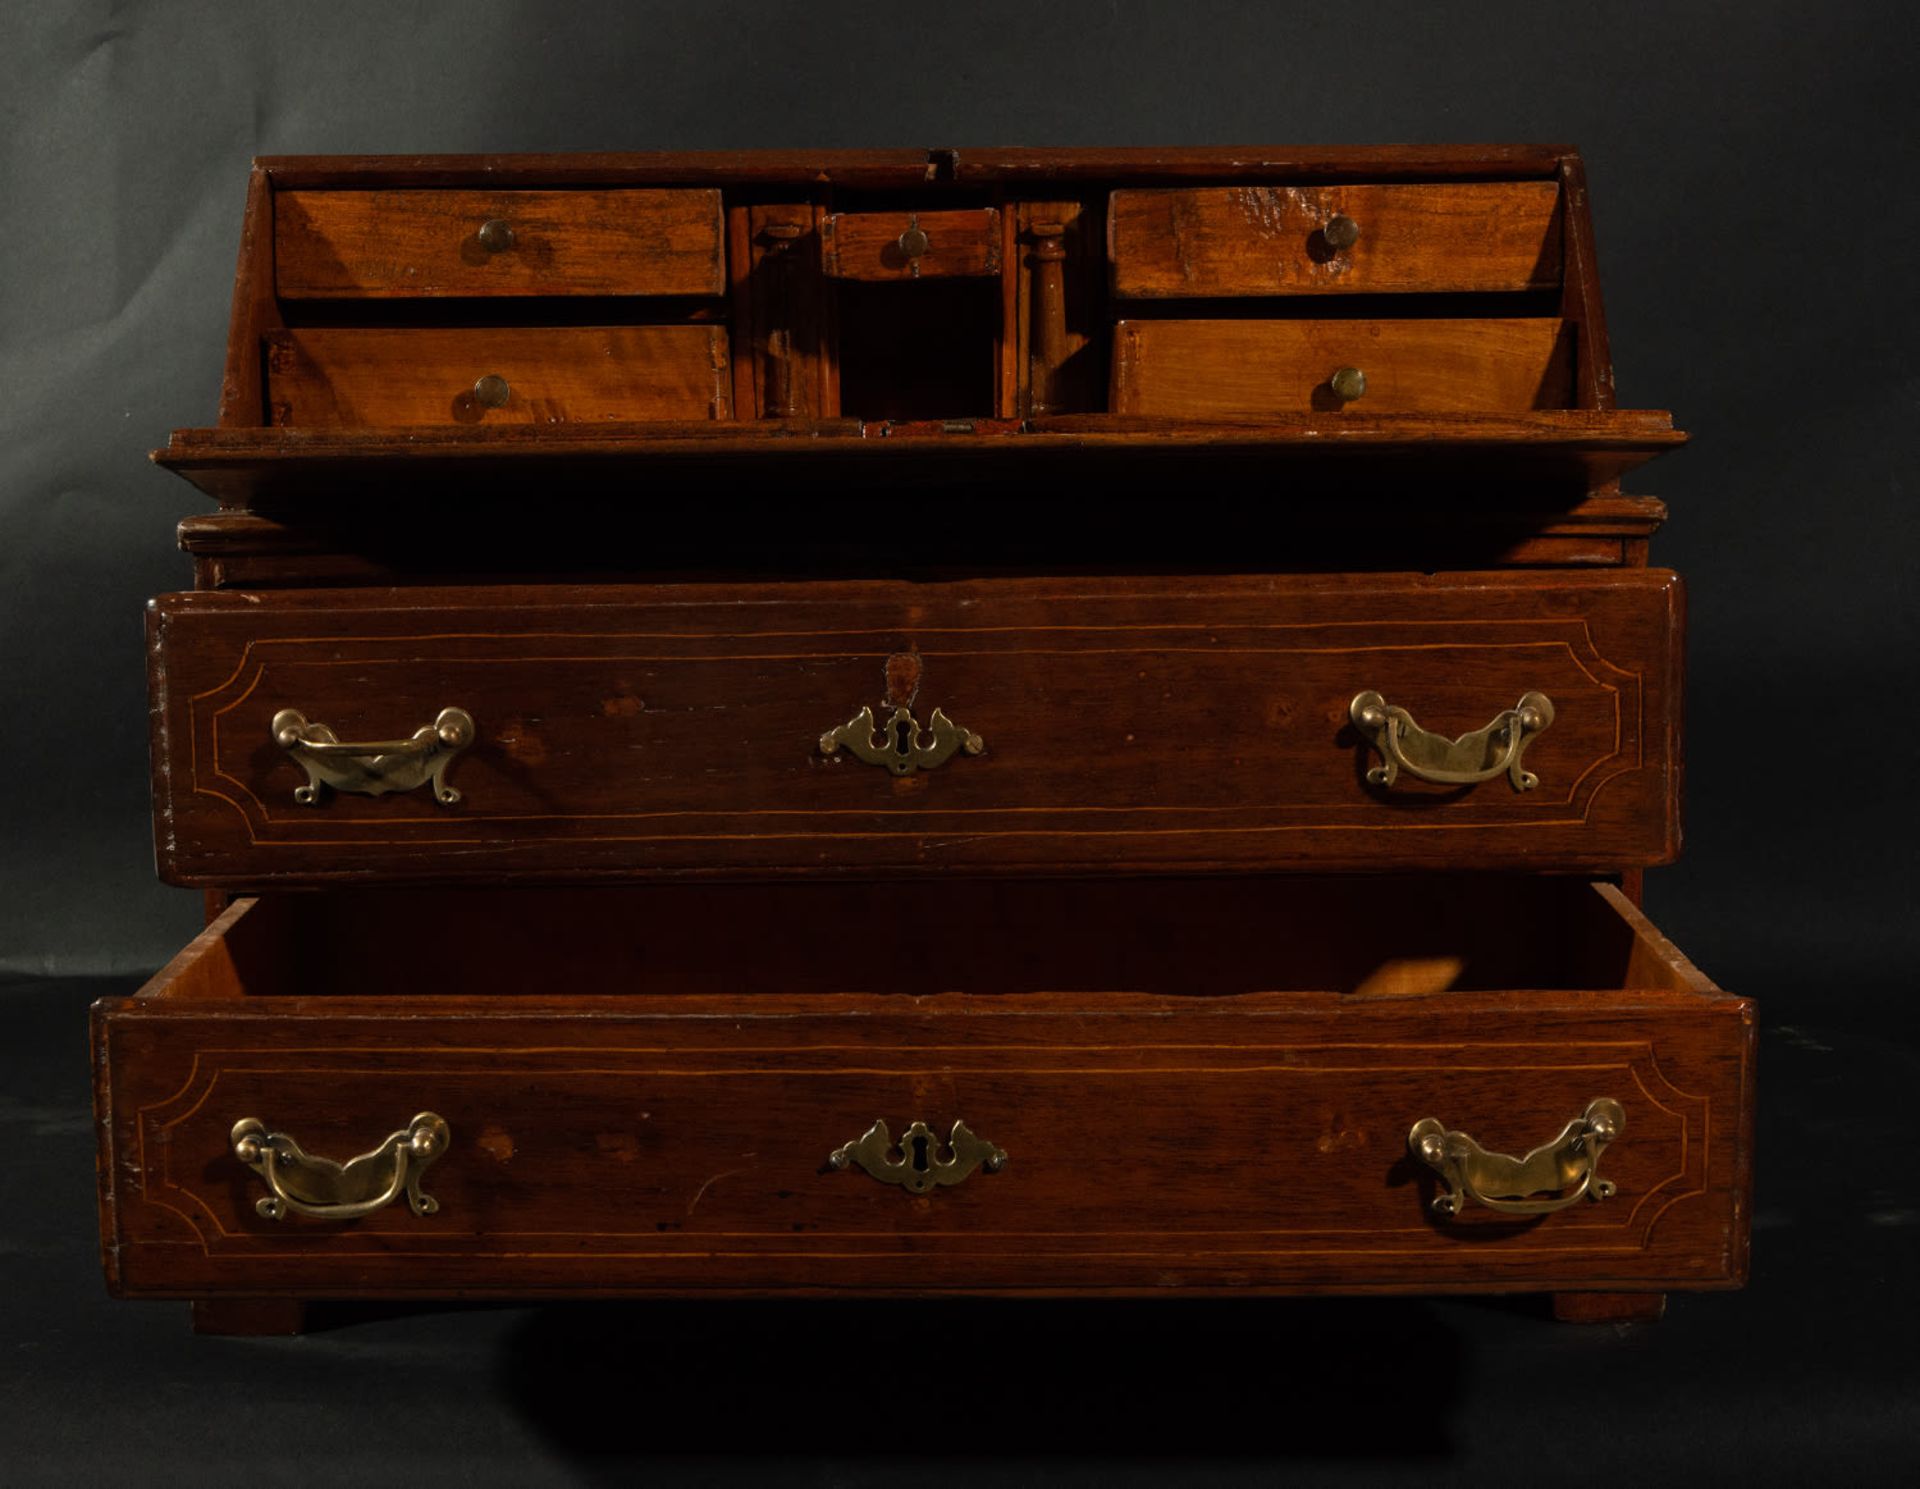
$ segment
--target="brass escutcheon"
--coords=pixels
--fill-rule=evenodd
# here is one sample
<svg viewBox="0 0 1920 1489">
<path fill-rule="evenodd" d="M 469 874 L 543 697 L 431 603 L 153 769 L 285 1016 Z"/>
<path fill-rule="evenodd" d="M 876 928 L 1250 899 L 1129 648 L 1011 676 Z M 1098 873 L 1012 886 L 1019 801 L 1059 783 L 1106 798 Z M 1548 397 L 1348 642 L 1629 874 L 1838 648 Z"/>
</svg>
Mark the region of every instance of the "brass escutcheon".
<svg viewBox="0 0 1920 1489">
<path fill-rule="evenodd" d="M 422 1174 L 447 1148 L 451 1134 L 447 1123 L 435 1113 L 422 1112 L 372 1150 L 343 1164 L 306 1154 L 290 1135 L 270 1131 L 264 1122 L 251 1116 L 236 1122 L 230 1134 L 233 1155 L 263 1178 L 272 1193 L 256 1202 L 256 1210 L 263 1218 L 279 1221 L 292 1211 L 318 1219 L 341 1221 L 362 1218 L 388 1206 L 404 1193 L 413 1215 L 426 1216 L 437 1212 L 439 1202 L 419 1189 Z"/>
<path fill-rule="evenodd" d="M 1618 1101 L 1597 1097 L 1555 1139 L 1520 1158 L 1489 1152 L 1464 1132 L 1450 1131 L 1435 1117 L 1414 1124 L 1407 1143 L 1414 1156 L 1440 1174 L 1449 1188 L 1430 1203 L 1435 1214 L 1457 1216 L 1468 1200 L 1504 1214 L 1539 1215 L 1566 1208 L 1585 1197 L 1598 1202 L 1614 1195 L 1617 1187 L 1597 1174 L 1601 1154 L 1624 1130 L 1624 1110 Z"/>
<path fill-rule="evenodd" d="M 827 1160 L 833 1169 L 844 1170 L 855 1163 L 874 1178 L 918 1194 L 962 1182 L 978 1168 L 995 1173 L 1004 1167 L 1008 1156 L 1004 1150 L 976 1136 L 963 1121 L 956 1121 L 947 1140 L 948 1158 L 939 1157 L 940 1140 L 924 1122 L 915 1120 L 902 1135 L 897 1150 L 885 1120 L 877 1120 L 860 1138 L 835 1149 Z"/>
<path fill-rule="evenodd" d="M 465 710 L 453 706 L 440 711 L 433 724 L 419 729 L 409 739 L 366 743 L 341 742 L 326 725 L 310 723 L 300 711 L 286 708 L 274 714 L 270 727 L 273 739 L 305 769 L 309 784 L 295 789 L 295 800 L 304 805 L 318 805 L 324 786 L 340 792 L 373 795 L 409 791 L 431 781 L 436 802 L 449 806 L 460 802 L 462 793 L 445 783 L 444 775 L 453 758 L 468 747 L 475 738 L 475 722 Z"/>
<path fill-rule="evenodd" d="M 884 725 L 877 724 L 871 707 L 863 707 L 853 719 L 822 735 L 817 743 L 820 754 L 834 756 L 843 748 L 865 763 L 883 766 L 899 777 L 941 765 L 958 751 L 976 757 L 986 747 L 982 737 L 953 724 L 939 708 L 934 710 L 924 737 L 920 724 L 906 705 L 897 705 Z"/>
<path fill-rule="evenodd" d="M 1372 785 L 1393 786 L 1401 770 L 1428 782 L 1450 785 L 1475 784 L 1506 773 L 1515 791 L 1531 790 L 1538 785 L 1538 776 L 1522 767 L 1521 757 L 1529 741 L 1552 724 L 1555 715 L 1552 703 L 1543 693 L 1529 692 L 1483 728 L 1451 740 L 1420 728 L 1406 709 L 1387 704 L 1380 693 L 1370 690 L 1359 693 L 1349 705 L 1352 723 L 1383 757 L 1383 764 L 1369 769 L 1366 778 Z"/>
</svg>

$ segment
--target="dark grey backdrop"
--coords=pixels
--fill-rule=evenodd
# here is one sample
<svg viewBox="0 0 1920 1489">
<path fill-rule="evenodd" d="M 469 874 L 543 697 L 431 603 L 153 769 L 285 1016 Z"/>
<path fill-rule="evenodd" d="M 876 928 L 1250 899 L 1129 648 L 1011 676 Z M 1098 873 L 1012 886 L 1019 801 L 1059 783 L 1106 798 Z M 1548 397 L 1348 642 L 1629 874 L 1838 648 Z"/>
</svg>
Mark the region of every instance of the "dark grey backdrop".
<svg viewBox="0 0 1920 1489">
<path fill-rule="evenodd" d="M 1898 968 L 1914 966 L 1912 754 L 1916 229 L 1908 3 L 1446 4 L 787 5 L 75 3 L 12 0 L 0 64 L 5 143 L 0 219 L 0 969 L 106 973 L 154 966 L 197 926 L 198 897 L 154 882 L 149 847 L 140 604 L 188 577 L 170 530 L 199 500 L 143 459 L 169 428 L 212 419 L 246 167 L 254 153 L 886 145 L 1571 141 L 1586 150 L 1623 403 L 1674 409 L 1698 442 L 1639 480 L 1674 508 L 1655 555 L 1691 576 L 1692 618 L 1688 856 L 1649 882 L 1655 915 L 1724 984 L 1768 998 L 1769 1018 L 1866 1016 L 1903 998 Z"/>
</svg>

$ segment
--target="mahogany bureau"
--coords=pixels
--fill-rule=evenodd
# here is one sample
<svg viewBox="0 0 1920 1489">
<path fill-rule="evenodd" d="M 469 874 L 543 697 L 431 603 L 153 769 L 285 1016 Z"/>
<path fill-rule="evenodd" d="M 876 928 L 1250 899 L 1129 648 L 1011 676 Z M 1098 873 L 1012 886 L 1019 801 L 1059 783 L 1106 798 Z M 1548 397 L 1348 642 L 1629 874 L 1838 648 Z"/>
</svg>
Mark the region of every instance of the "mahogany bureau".
<svg viewBox="0 0 1920 1489">
<path fill-rule="evenodd" d="M 1668 1290 L 1738 1287 L 1747 1272 L 1754 1022 L 1643 918 L 1639 877 L 1680 847 L 1683 588 L 1646 550 L 1664 509 L 1620 478 L 1683 439 L 1665 414 L 1617 409 L 1581 160 L 1561 147 L 263 159 L 250 180 L 217 427 L 177 432 L 156 458 L 218 504 L 181 525 L 196 584 L 149 607 L 153 792 L 161 877 L 209 893 L 208 929 L 135 996 L 100 1002 L 93 1018 L 103 1262 L 115 1295 L 191 1299 L 203 1329 L 292 1329 L 308 1299 L 707 1294 L 1550 1292 L 1565 1318 L 1650 1316 Z"/>
</svg>

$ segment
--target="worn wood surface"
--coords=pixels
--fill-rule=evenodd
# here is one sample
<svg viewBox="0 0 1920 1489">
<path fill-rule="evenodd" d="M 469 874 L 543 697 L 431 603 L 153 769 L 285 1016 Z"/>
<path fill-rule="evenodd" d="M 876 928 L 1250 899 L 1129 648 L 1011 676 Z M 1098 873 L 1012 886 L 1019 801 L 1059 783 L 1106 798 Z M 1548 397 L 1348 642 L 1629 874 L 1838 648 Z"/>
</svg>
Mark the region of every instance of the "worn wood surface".
<svg viewBox="0 0 1920 1489">
<path fill-rule="evenodd" d="M 709 188 L 676 190 L 562 191 L 384 189 L 323 191 L 281 190 L 275 194 L 275 275 L 278 293 L 287 298 L 579 295 L 719 295 L 726 287 L 720 191 Z M 477 238 L 482 224 L 502 220 L 512 229 L 512 244 L 491 252 Z"/>
<path fill-rule="evenodd" d="M 1112 194 L 1108 226 L 1113 293 L 1124 298 L 1408 292 L 1497 292 L 1557 288 L 1561 279 L 1559 188 L 1555 182 L 1483 183 L 1118 190 Z M 1336 214 L 1355 222 L 1360 236 L 1349 246 L 1330 244 L 1323 229 Z"/>
<path fill-rule="evenodd" d="M 1576 405 L 1582 409 L 1612 410 L 1616 405 L 1614 378 L 1606 320 L 1600 286 L 1584 163 L 1576 156 L 1569 156 L 1561 165 L 1562 193 L 1565 204 L 1565 263 L 1561 313 L 1576 325 Z"/>
<path fill-rule="evenodd" d="M 995 208 L 965 210 L 831 213 L 823 218 L 820 230 L 820 249 L 826 275 L 831 278 L 893 282 L 930 278 L 998 275 L 1002 264 L 1001 213 Z M 920 255 L 909 257 L 899 240 L 915 229 L 924 234 L 928 245 Z"/>
<path fill-rule="evenodd" d="M 1619 985 L 1619 961 L 1554 966 L 1549 988 L 1350 997 L 1328 990 L 1193 997 L 1163 959 L 1111 990 L 975 996 L 858 991 L 882 970 L 829 950 L 854 992 L 793 998 L 779 994 L 782 971 L 737 938 L 706 951 L 741 977 L 735 996 L 588 997 L 601 991 L 546 974 L 540 942 L 528 939 L 480 985 L 423 991 L 378 975 L 346 996 L 289 996 L 284 951 L 235 960 L 225 997 L 177 997 L 166 981 L 95 1009 L 95 1039 L 113 1085 L 105 1125 L 118 1292 L 133 1296 L 274 1292 L 298 1297 L 805 1288 L 854 1291 L 1385 1290 L 1735 1286 L 1745 1270 L 1740 1104 L 1751 1057 L 1752 1009 L 1673 967 L 1659 986 Z M 1473 1208 L 1452 1221 L 1431 1214 L 1432 1178 L 1406 1155 L 1407 1129 L 1429 1115 L 1509 1153 L 1544 1142 L 1601 1093 L 1621 1101 L 1628 1123 L 1604 1160 L 1618 1195 L 1528 1222 Z M 261 1182 L 228 1152 L 233 1121 L 255 1115 L 323 1157 L 362 1152 L 423 1109 L 446 1118 L 454 1140 L 422 1185 L 441 1205 L 431 1218 L 394 1207 L 349 1225 L 255 1215 Z M 878 1119 L 946 1128 L 957 1118 L 1010 1154 L 1006 1168 L 918 1198 L 825 1158 Z M 1620 914 L 1617 900 L 1563 884 L 1562 924 Z M 313 899 L 283 907 L 335 942 L 359 932 Z M 1452 948 L 1469 963 L 1491 918 L 1468 916 Z M 1342 924 L 1372 921 L 1373 887 L 1354 883 Z M 1099 922 L 1060 928 L 1068 941 L 1106 933 Z M 458 941 L 466 920 L 448 909 L 439 933 Z"/>
<path fill-rule="evenodd" d="M 732 389 L 727 331 L 718 325 L 428 328 L 312 327 L 271 332 L 265 337 L 269 410 L 275 426 L 374 428 L 628 421 L 638 418 L 690 419 L 730 417 Z M 480 378 L 504 377 L 510 392 L 501 406 L 483 405 L 475 391 Z"/>
<path fill-rule="evenodd" d="M 274 213 L 269 174 L 256 165 L 249 178 L 230 313 L 228 343 L 217 418 L 221 427 L 257 427 L 269 421 L 266 410 L 262 338 L 283 324 L 274 288 L 272 245 Z"/>
<path fill-rule="evenodd" d="M 1310 412 L 1377 414 L 1460 412 L 1497 413 L 1566 407 L 1572 398 L 1572 330 L 1564 320 L 1528 317 L 1500 320 L 1124 320 L 1115 325 L 1111 406 L 1115 413 L 1198 419 Z M 1365 374 L 1365 393 L 1345 401 L 1329 385 L 1334 372 L 1351 366 Z"/>
<path fill-rule="evenodd" d="M 550 877 L 577 874 L 925 873 L 1406 866 L 1609 868 L 1666 861 L 1676 851 L 1678 581 L 1669 572 L 1626 569 L 1559 574 L 869 582 L 592 588 L 235 592 L 163 597 L 151 612 L 159 859 L 170 883 L 225 886 L 357 879 Z M 1542 786 L 1516 793 L 1504 777 L 1472 788 L 1371 787 L 1347 704 L 1370 687 L 1448 736 L 1483 727 L 1531 689 L 1552 697 L 1558 717 L 1527 749 Z M 465 800 L 445 809 L 419 793 L 295 803 L 302 772 L 270 739 L 271 716 L 290 706 L 350 739 L 402 739 L 452 705 L 472 713 L 480 734 L 452 769 Z M 922 658 L 921 725 L 939 708 L 987 747 L 906 778 L 815 746 L 823 733 L 882 703 L 886 660 L 897 653 Z"/>
</svg>

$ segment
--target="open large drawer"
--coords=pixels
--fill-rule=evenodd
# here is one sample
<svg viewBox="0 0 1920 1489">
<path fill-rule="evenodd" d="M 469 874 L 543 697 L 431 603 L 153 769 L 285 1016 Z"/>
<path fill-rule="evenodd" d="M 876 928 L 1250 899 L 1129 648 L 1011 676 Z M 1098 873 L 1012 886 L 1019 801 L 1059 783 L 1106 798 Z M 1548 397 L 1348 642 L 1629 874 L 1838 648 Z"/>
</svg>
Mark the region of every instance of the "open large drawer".
<svg viewBox="0 0 1920 1489">
<path fill-rule="evenodd" d="M 94 1021 L 105 1255 L 111 1287 L 127 1296 L 422 1296 L 711 1290 L 1657 1290 L 1738 1285 L 1746 1272 L 1753 1039 L 1751 1006 L 1714 989 L 1615 889 L 1567 879 L 1457 878 L 830 885 L 318 893 L 239 901 L 137 996 L 98 1004 Z M 1409 1146 L 1418 1123 L 1460 1162 L 1445 1176 Z"/>
</svg>

